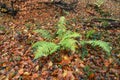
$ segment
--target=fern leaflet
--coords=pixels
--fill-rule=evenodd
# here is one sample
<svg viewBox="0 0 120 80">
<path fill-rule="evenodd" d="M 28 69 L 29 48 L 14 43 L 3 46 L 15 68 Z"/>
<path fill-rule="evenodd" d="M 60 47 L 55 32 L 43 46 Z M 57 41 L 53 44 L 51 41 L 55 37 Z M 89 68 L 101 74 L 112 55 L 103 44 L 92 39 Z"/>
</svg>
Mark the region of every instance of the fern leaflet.
<svg viewBox="0 0 120 80">
<path fill-rule="evenodd" d="M 50 34 L 51 33 L 46 30 L 42 29 L 37 29 L 39 30 L 34 30 L 34 32 L 38 33 L 44 38 L 50 40 L 48 39 L 52 39 L 52 35 Z"/>
<path fill-rule="evenodd" d="M 81 37 L 82 36 L 78 33 L 70 31 L 67 31 L 62 37 L 62 39 L 73 38 Z"/>
<path fill-rule="evenodd" d="M 70 38 L 62 40 L 61 40 L 59 44 L 65 49 L 69 49 L 74 52 L 75 52 L 76 47 L 77 49 L 77 43 L 76 45 L 77 41 L 78 40 L 72 39 L 68 39 Z"/>
<path fill-rule="evenodd" d="M 111 49 L 112 49 L 109 44 L 109 43 L 99 40 L 92 40 L 88 41 L 80 41 L 81 45 L 83 46 L 87 44 L 89 44 L 93 46 L 98 46 L 102 48 L 102 49 L 108 53 L 108 55 L 110 55 Z"/>
<path fill-rule="evenodd" d="M 58 50 L 59 46 L 58 46 L 54 43 L 50 42 L 40 41 L 41 42 L 36 42 L 32 47 L 34 50 L 35 48 L 35 54 L 34 52 L 35 58 L 33 59 L 36 59 L 43 56 L 48 56 L 48 55 L 53 53 L 54 52 Z"/>
<path fill-rule="evenodd" d="M 58 37 L 62 37 L 63 35 L 66 31 L 65 23 L 66 25 L 65 17 L 61 17 L 57 25 L 57 29 L 58 29 L 56 34 L 58 34 Z"/>
</svg>

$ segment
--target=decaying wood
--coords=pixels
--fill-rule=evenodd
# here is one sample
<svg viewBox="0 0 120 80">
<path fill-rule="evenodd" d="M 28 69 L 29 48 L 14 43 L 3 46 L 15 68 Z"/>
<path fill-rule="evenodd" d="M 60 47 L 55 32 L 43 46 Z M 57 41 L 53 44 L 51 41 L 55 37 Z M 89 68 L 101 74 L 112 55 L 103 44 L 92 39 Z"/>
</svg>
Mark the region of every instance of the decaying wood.
<svg viewBox="0 0 120 80">
<path fill-rule="evenodd" d="M 79 0 L 41 0 L 36 2 L 40 3 L 49 4 L 55 5 L 55 6 L 65 10 L 69 11 L 73 10 L 71 11 L 76 11 L 74 10 L 77 5 L 78 1 Z M 2 1 L 0 1 L 0 12 L 9 14 L 13 16 L 15 16 L 16 15 L 18 11 L 15 10 L 13 6 L 13 3 L 21 1 L 19 2 L 28 1 L 26 0 L 5 0 L 8 1 L 11 3 L 10 7 L 8 7 L 8 4 L 6 5 L 4 0 Z M 31 1 L 32 1 L 33 0 L 31 0 Z"/>
<path fill-rule="evenodd" d="M 6 13 L 12 15 L 12 16 L 16 16 L 17 12 L 18 11 L 14 9 L 13 5 L 13 1 L 11 1 L 11 7 L 8 7 L 5 3 L 1 3 L 0 1 L 0 12 L 2 13 Z"/>
</svg>

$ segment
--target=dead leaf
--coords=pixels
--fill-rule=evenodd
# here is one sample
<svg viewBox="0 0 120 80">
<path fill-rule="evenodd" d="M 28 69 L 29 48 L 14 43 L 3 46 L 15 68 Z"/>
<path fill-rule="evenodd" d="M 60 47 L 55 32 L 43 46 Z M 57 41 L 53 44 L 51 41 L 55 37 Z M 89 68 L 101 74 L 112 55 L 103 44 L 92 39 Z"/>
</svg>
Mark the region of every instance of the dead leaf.
<svg viewBox="0 0 120 80">
<path fill-rule="evenodd" d="M 64 78 L 67 74 L 67 70 L 64 70 L 63 76 Z"/>
<path fill-rule="evenodd" d="M 73 71 L 70 71 L 64 70 L 63 76 L 65 79 L 66 80 L 74 80 L 75 78 L 72 72 Z"/>
<path fill-rule="evenodd" d="M 89 76 L 89 78 L 90 80 L 94 78 L 95 76 L 94 72 L 93 74 L 92 72 Z"/>
<path fill-rule="evenodd" d="M 111 64 L 113 62 L 113 58 L 109 58 L 109 63 Z"/>
<path fill-rule="evenodd" d="M 24 72 L 24 75 L 29 76 L 31 74 L 28 72 Z"/>
<path fill-rule="evenodd" d="M 2 75 L 0 75 L 0 80 L 4 80 L 6 76 Z"/>
<path fill-rule="evenodd" d="M 51 60 L 48 64 L 48 67 L 51 67 L 53 64 Z"/>
<path fill-rule="evenodd" d="M 80 66 L 82 68 L 86 67 L 85 66 L 85 65 L 81 63 Z"/>
<path fill-rule="evenodd" d="M 61 56 L 63 57 L 62 62 L 61 60 L 60 64 L 65 65 L 65 64 L 69 64 L 71 61 L 69 57 L 65 55 Z"/>
<path fill-rule="evenodd" d="M 48 71 L 43 71 L 42 74 L 44 76 L 46 76 L 48 73 Z"/>
<path fill-rule="evenodd" d="M 33 79 L 37 78 L 39 75 L 36 73 L 35 72 L 32 76 Z"/>
<path fill-rule="evenodd" d="M 38 64 L 35 68 L 36 72 L 37 71 L 39 70 L 39 66 Z"/>
<path fill-rule="evenodd" d="M 21 75 L 24 73 L 24 69 L 21 69 L 17 72 Z"/>
<path fill-rule="evenodd" d="M 105 60 L 104 64 L 107 68 L 110 64 L 111 63 L 107 60 Z"/>
</svg>

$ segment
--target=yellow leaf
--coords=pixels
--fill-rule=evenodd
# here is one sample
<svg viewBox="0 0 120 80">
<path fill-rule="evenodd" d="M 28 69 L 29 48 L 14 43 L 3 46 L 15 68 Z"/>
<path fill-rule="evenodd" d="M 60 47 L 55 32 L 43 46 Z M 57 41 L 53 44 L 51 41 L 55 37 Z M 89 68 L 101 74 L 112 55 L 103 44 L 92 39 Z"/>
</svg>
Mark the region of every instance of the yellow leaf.
<svg viewBox="0 0 120 80">
<path fill-rule="evenodd" d="M 31 74 L 28 72 L 24 72 L 24 75 L 29 76 Z"/>
<path fill-rule="evenodd" d="M 48 63 L 48 67 L 51 67 L 53 64 L 51 61 Z"/>
<path fill-rule="evenodd" d="M 67 70 L 64 70 L 63 76 L 64 78 L 67 74 Z"/>
<path fill-rule="evenodd" d="M 38 64 L 35 68 L 36 72 L 37 71 L 39 70 L 39 66 Z"/>
</svg>

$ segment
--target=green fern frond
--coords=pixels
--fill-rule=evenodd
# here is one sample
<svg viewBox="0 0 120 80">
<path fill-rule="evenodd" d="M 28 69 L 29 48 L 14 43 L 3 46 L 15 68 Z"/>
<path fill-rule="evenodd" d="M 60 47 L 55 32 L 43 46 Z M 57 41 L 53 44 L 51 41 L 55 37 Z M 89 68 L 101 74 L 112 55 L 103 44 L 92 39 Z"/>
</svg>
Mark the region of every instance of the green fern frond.
<svg viewBox="0 0 120 80">
<path fill-rule="evenodd" d="M 80 41 L 81 45 L 83 46 L 87 44 L 89 44 L 93 46 L 97 46 L 101 47 L 104 51 L 106 51 L 108 55 L 110 55 L 111 49 L 112 49 L 109 44 L 109 43 L 99 40 L 92 40 L 88 41 Z"/>
<path fill-rule="evenodd" d="M 63 36 L 66 31 L 65 29 L 58 29 L 57 33 L 56 33 L 60 39 L 62 36 Z"/>
<path fill-rule="evenodd" d="M 40 29 L 36 29 L 38 30 L 34 30 L 34 32 L 38 33 L 44 38 L 49 40 L 52 39 L 52 36 L 48 30 Z"/>
<path fill-rule="evenodd" d="M 59 25 L 65 25 L 66 23 L 65 17 L 63 16 L 59 18 L 61 19 L 58 21 L 58 26 L 59 28 L 60 26 Z"/>
<path fill-rule="evenodd" d="M 36 59 L 43 56 L 49 56 L 47 55 L 51 54 L 59 49 L 59 46 L 54 43 L 50 42 L 40 41 L 41 42 L 36 42 L 32 47 L 34 50 L 35 48 L 35 54 L 34 52 L 35 58 L 33 59 Z"/>
<path fill-rule="evenodd" d="M 70 31 L 68 31 L 62 36 L 62 40 L 64 39 L 71 38 L 75 38 L 80 37 L 82 36 L 78 33 Z"/>
<path fill-rule="evenodd" d="M 60 19 L 57 25 L 57 29 L 58 29 L 56 34 L 60 37 L 62 37 L 62 36 L 66 31 L 66 26 L 65 28 L 66 22 L 65 17 L 61 16 L 63 17 L 60 17 Z"/>
<path fill-rule="evenodd" d="M 76 47 L 77 49 L 77 43 L 76 45 L 77 41 L 78 40 L 68 38 L 68 39 L 61 40 L 59 44 L 61 45 L 59 46 L 61 46 L 65 49 L 69 49 L 74 52 L 75 52 Z"/>
<path fill-rule="evenodd" d="M 104 0 L 98 0 L 95 2 L 95 6 L 96 5 L 99 7 L 106 1 Z"/>
<path fill-rule="evenodd" d="M 95 30 L 89 30 L 91 31 L 87 31 L 86 36 L 87 39 L 93 36 L 94 33 L 95 35 Z"/>
</svg>

